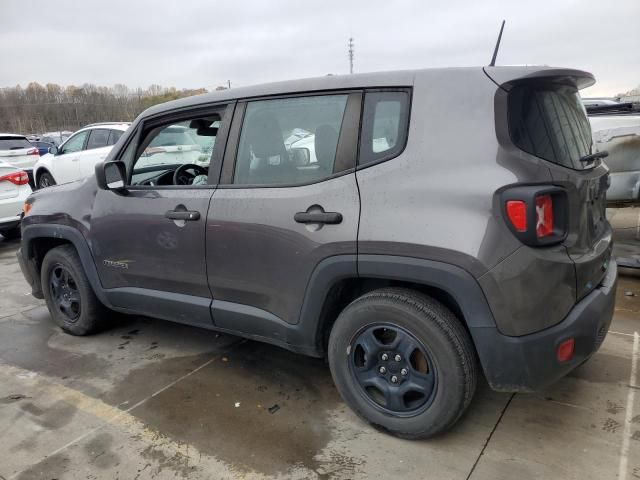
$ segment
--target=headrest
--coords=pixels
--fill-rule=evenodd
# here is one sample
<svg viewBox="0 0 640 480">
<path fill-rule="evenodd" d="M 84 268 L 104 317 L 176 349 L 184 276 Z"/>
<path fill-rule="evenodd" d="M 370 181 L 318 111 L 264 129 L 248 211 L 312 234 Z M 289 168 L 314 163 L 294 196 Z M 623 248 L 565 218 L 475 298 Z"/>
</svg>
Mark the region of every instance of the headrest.
<svg viewBox="0 0 640 480">
<path fill-rule="evenodd" d="M 254 155 L 259 158 L 265 158 L 282 155 L 285 151 L 282 134 L 277 117 L 268 111 L 262 110 L 251 115 L 247 121 L 245 128 L 247 142 L 251 145 Z"/>
</svg>

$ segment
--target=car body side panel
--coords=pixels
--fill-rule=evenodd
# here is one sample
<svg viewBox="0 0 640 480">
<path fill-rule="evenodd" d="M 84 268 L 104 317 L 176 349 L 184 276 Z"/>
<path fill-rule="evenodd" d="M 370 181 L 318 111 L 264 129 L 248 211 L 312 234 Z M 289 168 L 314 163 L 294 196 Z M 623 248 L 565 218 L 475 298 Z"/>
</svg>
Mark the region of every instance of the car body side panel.
<svg viewBox="0 0 640 480">
<path fill-rule="evenodd" d="M 213 189 L 132 189 L 125 195 L 110 191 L 99 190 L 92 214 L 89 238 L 99 275 L 105 288 L 128 287 L 145 288 L 201 297 L 210 298 L 206 275 L 204 242 L 205 226 L 204 221 Z M 166 212 L 176 209 L 178 205 L 183 205 L 187 210 L 200 212 L 202 218 L 197 221 L 174 221 L 165 217 Z"/>
<path fill-rule="evenodd" d="M 565 317 L 575 303 L 576 295 L 573 263 L 562 244 L 546 248 L 542 251 L 531 247 L 523 246 L 477 280 L 491 302 L 492 311 L 501 334 L 511 336 L 518 336 L 540 331 L 557 323 Z"/>
<path fill-rule="evenodd" d="M 207 222 L 207 271 L 214 300 L 243 304 L 264 310 L 289 323 L 297 323 L 306 287 L 315 266 L 325 258 L 341 254 L 356 254 L 356 241 L 358 224 L 359 200 L 354 173 L 347 174 L 310 185 L 291 187 L 257 188 L 219 188 L 214 192 Z M 294 221 L 296 212 L 304 212 L 313 205 L 320 205 L 327 212 L 340 212 L 343 218 L 341 223 L 333 225 L 302 224 Z M 214 315 L 214 323 L 219 324 L 225 319 Z M 355 260 L 352 265 L 352 273 L 356 274 Z"/>
<path fill-rule="evenodd" d="M 519 248 L 520 242 L 505 228 L 503 219 L 495 217 L 492 203 L 494 192 L 503 185 L 525 180 L 549 181 L 549 172 L 537 162 L 523 161 L 519 155 L 501 149 L 496 138 L 494 115 L 494 94 L 496 87 L 479 68 L 465 72 L 464 76 L 448 70 L 422 72 L 416 76 L 407 147 L 400 156 L 383 163 L 358 170 L 357 177 L 361 195 L 362 209 L 359 237 L 359 254 L 381 253 L 380 242 L 411 247 L 411 256 L 430 257 L 436 249 L 443 255 L 439 258 L 471 270 L 478 277 Z"/>
</svg>

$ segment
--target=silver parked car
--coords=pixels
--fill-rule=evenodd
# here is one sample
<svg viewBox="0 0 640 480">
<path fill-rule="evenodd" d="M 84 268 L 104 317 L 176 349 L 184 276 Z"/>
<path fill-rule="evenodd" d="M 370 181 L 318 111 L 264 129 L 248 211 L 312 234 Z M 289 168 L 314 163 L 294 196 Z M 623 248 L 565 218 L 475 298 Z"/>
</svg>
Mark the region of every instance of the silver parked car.
<svg viewBox="0 0 640 480">
<path fill-rule="evenodd" d="M 595 146 L 601 151 L 606 150 L 609 154 L 605 161 L 610 170 L 610 186 L 607 192 L 607 200 L 609 205 L 622 204 L 640 204 L 640 111 L 631 104 L 606 99 L 596 102 L 584 98 L 583 102 L 587 110 L 592 129 Z"/>
</svg>

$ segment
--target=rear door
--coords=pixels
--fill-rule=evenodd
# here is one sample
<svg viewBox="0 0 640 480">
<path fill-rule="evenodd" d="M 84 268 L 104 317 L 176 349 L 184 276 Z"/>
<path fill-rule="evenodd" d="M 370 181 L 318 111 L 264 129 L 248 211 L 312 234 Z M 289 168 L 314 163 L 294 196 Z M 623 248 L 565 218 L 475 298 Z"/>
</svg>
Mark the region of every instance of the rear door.
<svg viewBox="0 0 640 480">
<path fill-rule="evenodd" d="M 95 165 L 105 159 L 111 148 L 109 144 L 110 129 L 105 129 L 97 128 L 91 130 L 84 149 L 79 155 L 78 179 L 92 175 L 95 170 Z"/>
<path fill-rule="evenodd" d="M 604 276 L 611 254 L 611 229 L 606 219 L 606 192 L 608 184 L 608 167 L 600 160 L 587 162 L 579 160 L 594 152 L 590 125 L 576 87 L 554 83 L 538 82 L 534 84 L 525 83 L 515 87 L 509 93 L 509 119 L 512 139 L 518 147 L 548 161 L 548 165 L 554 184 L 564 187 L 568 191 L 569 205 L 569 216 L 568 234 L 564 243 L 571 258 L 575 262 L 577 295 L 579 300 L 599 284 Z"/>
<path fill-rule="evenodd" d="M 90 132 L 88 129 L 75 134 L 71 137 L 62 145 L 52 161 L 52 173 L 57 184 L 72 182 L 78 178 L 80 169 L 79 165 L 80 155 L 83 150 Z"/>
<path fill-rule="evenodd" d="M 273 322 L 297 323 L 307 286 L 316 267 L 325 259 L 340 254 L 353 255 L 349 274 L 356 275 L 356 242 L 359 217 L 359 198 L 354 171 L 356 158 L 361 99 L 360 91 L 259 100 L 238 103 L 224 162 L 221 182 L 213 197 L 207 221 L 207 272 L 213 295 L 213 319 L 217 326 L 256 334 L 273 335 Z M 306 138 L 305 142 L 291 141 L 292 136 Z"/>
</svg>

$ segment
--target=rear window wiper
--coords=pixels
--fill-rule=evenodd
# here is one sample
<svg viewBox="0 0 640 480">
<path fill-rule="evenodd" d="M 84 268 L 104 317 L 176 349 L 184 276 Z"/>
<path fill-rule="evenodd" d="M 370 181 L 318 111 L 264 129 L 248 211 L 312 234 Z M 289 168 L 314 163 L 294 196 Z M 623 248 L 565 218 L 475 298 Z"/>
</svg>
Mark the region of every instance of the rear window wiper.
<svg viewBox="0 0 640 480">
<path fill-rule="evenodd" d="M 602 151 L 601 151 L 586 155 L 580 157 L 579 161 L 583 163 L 587 163 L 593 161 L 597 159 L 601 159 L 605 158 L 609 155 L 608 151 L 604 150 Z"/>
</svg>

